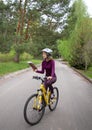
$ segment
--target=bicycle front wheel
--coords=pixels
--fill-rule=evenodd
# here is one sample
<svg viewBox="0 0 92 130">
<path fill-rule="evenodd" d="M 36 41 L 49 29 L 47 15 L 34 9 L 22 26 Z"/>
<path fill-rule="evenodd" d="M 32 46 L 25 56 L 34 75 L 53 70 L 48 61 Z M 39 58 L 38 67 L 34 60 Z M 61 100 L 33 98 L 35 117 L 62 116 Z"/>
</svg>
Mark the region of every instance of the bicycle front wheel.
<svg viewBox="0 0 92 130">
<path fill-rule="evenodd" d="M 53 95 L 54 95 L 52 100 L 50 96 L 50 100 L 49 103 L 50 101 L 49 108 L 51 111 L 55 110 L 58 102 L 59 96 L 59 92 L 57 87 L 54 87 L 53 90 Z"/>
<path fill-rule="evenodd" d="M 44 114 L 45 110 L 45 104 L 43 98 L 42 101 L 39 105 L 39 100 L 38 96 L 40 95 L 36 94 L 35 94 L 30 97 L 28 99 L 25 104 L 24 109 L 24 118 L 27 123 L 31 125 L 35 125 L 35 124 L 39 123 L 39 122 L 42 118 Z"/>
</svg>

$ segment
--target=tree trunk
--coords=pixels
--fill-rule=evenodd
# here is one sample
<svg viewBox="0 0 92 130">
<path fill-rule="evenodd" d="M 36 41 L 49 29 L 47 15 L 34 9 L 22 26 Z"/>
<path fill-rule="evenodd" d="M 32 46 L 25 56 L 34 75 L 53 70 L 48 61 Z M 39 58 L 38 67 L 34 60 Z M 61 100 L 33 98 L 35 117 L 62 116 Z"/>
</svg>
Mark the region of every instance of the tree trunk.
<svg viewBox="0 0 92 130">
<path fill-rule="evenodd" d="M 17 51 L 16 54 L 14 58 L 14 62 L 19 63 L 20 61 L 20 55 Z"/>
<path fill-rule="evenodd" d="M 85 61 L 85 72 L 87 70 L 88 66 L 87 61 Z"/>
</svg>

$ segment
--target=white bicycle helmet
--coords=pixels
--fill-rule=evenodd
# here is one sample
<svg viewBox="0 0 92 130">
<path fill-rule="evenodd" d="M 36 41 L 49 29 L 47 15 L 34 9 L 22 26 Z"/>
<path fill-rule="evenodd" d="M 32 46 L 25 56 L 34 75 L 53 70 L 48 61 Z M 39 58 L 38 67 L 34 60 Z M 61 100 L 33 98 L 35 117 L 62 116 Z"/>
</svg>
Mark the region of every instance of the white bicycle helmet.
<svg viewBox="0 0 92 130">
<path fill-rule="evenodd" d="M 51 49 L 47 48 L 46 48 L 42 50 L 42 52 L 46 52 L 46 53 L 51 55 L 53 51 Z"/>
</svg>

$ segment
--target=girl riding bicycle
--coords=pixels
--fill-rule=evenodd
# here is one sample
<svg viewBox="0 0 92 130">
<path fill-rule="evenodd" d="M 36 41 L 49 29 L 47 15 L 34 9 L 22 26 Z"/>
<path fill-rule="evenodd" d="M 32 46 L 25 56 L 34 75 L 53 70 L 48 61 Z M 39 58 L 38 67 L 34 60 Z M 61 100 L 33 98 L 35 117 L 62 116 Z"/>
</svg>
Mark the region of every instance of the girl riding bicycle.
<svg viewBox="0 0 92 130">
<path fill-rule="evenodd" d="M 54 51 L 50 50 L 52 49 L 46 48 L 42 50 L 43 61 L 42 62 L 42 69 L 41 70 L 35 69 L 36 74 L 37 73 L 41 73 L 42 75 L 45 71 L 45 74 L 47 78 L 44 83 L 44 85 L 47 91 L 48 88 L 48 86 L 51 92 L 52 95 L 53 93 L 53 88 L 52 84 L 56 82 L 57 78 L 57 77 L 55 73 L 55 62 L 52 57 L 52 52 Z"/>
</svg>

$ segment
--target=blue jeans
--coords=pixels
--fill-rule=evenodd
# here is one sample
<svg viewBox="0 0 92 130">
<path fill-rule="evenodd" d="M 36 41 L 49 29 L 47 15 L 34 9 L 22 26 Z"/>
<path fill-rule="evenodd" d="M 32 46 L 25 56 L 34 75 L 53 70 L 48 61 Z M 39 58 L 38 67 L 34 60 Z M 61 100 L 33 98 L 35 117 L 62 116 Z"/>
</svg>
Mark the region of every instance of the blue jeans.
<svg viewBox="0 0 92 130">
<path fill-rule="evenodd" d="M 54 78 L 47 80 L 47 78 L 44 82 L 44 84 L 47 91 L 48 87 L 49 87 L 49 88 L 52 94 L 53 92 L 53 88 L 52 84 L 56 82 L 57 78 L 58 77 L 52 77 Z"/>
</svg>

